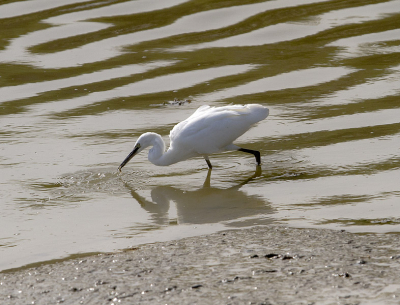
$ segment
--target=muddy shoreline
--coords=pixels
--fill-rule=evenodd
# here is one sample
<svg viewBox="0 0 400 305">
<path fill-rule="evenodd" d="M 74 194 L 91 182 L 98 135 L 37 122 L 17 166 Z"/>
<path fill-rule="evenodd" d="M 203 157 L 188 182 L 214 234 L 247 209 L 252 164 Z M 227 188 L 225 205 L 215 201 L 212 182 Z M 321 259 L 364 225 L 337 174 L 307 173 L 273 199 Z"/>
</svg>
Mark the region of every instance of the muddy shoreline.
<svg viewBox="0 0 400 305">
<path fill-rule="evenodd" d="M 197 304 L 398 304 L 400 299 L 400 236 L 396 234 L 354 234 L 343 231 L 289 228 L 277 226 L 268 226 L 248 229 L 226 231 L 203 236 L 187 238 L 175 241 L 144 245 L 120 252 L 94 255 L 12 272 L 0 272 L 0 304 Z"/>
</svg>

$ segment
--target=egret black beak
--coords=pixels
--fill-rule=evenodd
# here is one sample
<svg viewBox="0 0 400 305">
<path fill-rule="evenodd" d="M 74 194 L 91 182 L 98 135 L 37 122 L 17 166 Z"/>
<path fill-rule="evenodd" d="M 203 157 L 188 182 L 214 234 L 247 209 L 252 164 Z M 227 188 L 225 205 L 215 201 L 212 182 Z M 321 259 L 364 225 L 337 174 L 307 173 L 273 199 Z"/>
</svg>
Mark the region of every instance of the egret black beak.
<svg viewBox="0 0 400 305">
<path fill-rule="evenodd" d="M 137 144 L 134 148 L 125 159 L 120 165 L 118 168 L 119 172 L 121 172 L 122 168 L 137 154 L 139 149 L 140 149 L 140 144 Z"/>
</svg>

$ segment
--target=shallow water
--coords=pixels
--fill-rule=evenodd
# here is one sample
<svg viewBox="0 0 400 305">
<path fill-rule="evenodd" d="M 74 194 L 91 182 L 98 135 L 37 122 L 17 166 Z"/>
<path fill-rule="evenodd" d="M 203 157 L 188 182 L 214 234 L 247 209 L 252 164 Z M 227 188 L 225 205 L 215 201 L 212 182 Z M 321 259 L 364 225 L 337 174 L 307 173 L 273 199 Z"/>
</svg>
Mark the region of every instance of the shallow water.
<svg viewBox="0 0 400 305">
<path fill-rule="evenodd" d="M 140 244 L 214 232 L 225 229 L 275 223 L 292 226 L 344 229 L 354 232 L 400 232 L 399 180 L 400 176 L 400 80 L 400 1 L 365 1 L 358 3 L 338 1 L 232 1 L 228 2 L 171 0 L 101 1 L 53 1 L 29 0 L 0 4 L 0 209 L 0 271 L 37 262 L 58 259 L 81 253 L 110 251 Z M 137 137 L 145 131 L 159 132 L 167 141 L 170 129 L 202 105 L 220 106 L 230 104 L 259 103 L 270 107 L 270 116 L 239 139 L 236 144 L 261 151 L 263 163 L 261 172 L 256 172 L 254 158 L 240 152 L 220 154 L 210 157 L 214 167 L 210 178 L 203 158 L 196 158 L 167 167 L 157 167 L 148 162 L 146 154 L 137 155 L 118 175 L 117 167 L 130 151 Z M 192 101 L 180 104 L 168 103 L 175 99 Z"/>
</svg>

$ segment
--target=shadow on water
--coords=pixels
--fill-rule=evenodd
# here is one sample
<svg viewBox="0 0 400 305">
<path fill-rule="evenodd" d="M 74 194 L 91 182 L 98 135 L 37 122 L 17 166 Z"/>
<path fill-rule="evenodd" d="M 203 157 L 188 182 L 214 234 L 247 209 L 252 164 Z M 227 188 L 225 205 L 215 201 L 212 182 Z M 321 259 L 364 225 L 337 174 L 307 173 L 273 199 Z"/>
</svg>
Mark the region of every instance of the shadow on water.
<svg viewBox="0 0 400 305">
<path fill-rule="evenodd" d="M 272 214 L 273 210 L 265 201 L 265 199 L 257 195 L 249 195 L 242 191 L 241 187 L 261 176 L 261 167 L 257 167 L 256 171 L 253 175 L 237 185 L 224 189 L 211 186 L 211 170 L 208 171 L 203 187 L 193 191 L 185 191 L 176 187 L 166 186 L 156 186 L 151 191 L 151 201 L 140 195 L 130 183 L 123 182 L 127 189 L 129 189 L 132 196 L 140 205 L 145 210 L 149 213 L 154 224 L 163 225 L 170 223 L 169 214 L 171 200 L 175 203 L 177 212 L 177 224 L 203 224 L 210 223 L 229 222 L 259 215 Z"/>
</svg>

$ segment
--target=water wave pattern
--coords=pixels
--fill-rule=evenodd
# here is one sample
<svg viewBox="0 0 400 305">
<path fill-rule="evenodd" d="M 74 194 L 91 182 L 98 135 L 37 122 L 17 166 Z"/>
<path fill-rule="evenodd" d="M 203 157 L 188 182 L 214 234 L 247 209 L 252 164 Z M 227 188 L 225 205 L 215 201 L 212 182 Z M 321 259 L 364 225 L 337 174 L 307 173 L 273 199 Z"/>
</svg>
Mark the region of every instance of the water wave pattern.
<svg viewBox="0 0 400 305">
<path fill-rule="evenodd" d="M 0 189 L 1 204 L 0 239 L 1 269 L 86 251 L 107 251 L 139 243 L 183 236 L 176 224 L 190 235 L 201 234 L 229 227 L 282 222 L 290 225 L 341 228 L 362 232 L 400 232 L 399 183 L 400 174 L 400 0 L 339 1 L 333 0 L 210 1 L 189 0 L 74 0 L 27 0 L 0 4 Z M 202 104 L 217 106 L 231 104 L 259 103 L 270 107 L 270 117 L 241 137 L 238 143 L 260 150 L 263 157 L 263 173 L 252 177 L 254 163 L 244 155 L 234 153 L 213 156 L 214 169 L 211 179 L 207 183 L 204 159 L 196 159 L 165 168 L 153 167 L 144 154 L 131 161 L 120 177 L 115 169 L 130 150 L 137 136 L 146 131 L 156 131 L 166 138 L 173 125 L 187 117 Z M 191 102 L 174 103 L 174 98 Z"/>
</svg>

